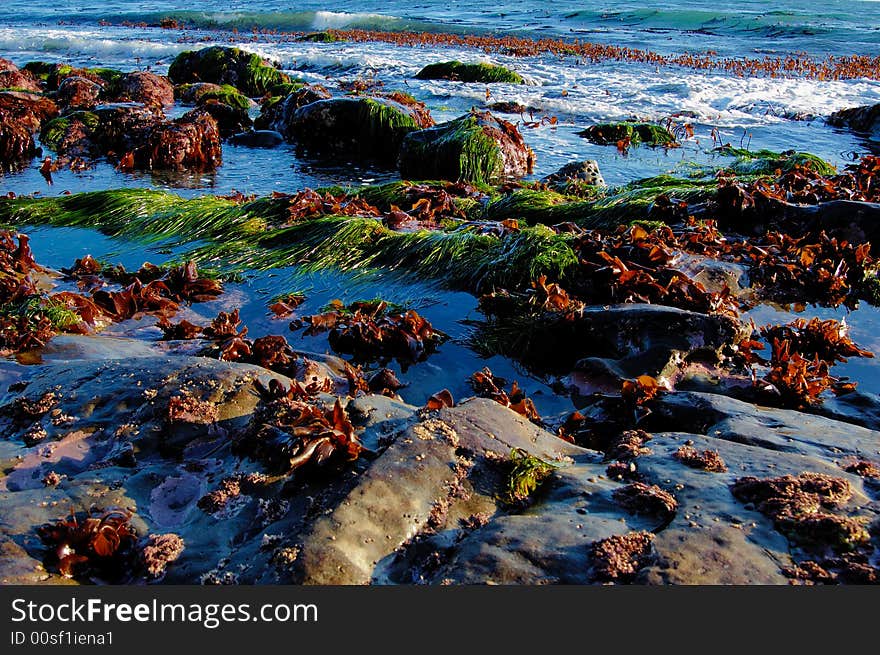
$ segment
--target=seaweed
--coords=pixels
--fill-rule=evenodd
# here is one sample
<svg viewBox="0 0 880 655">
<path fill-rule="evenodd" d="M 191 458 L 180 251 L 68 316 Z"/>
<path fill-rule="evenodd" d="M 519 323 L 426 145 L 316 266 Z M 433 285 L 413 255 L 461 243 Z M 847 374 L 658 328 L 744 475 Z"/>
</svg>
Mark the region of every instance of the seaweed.
<svg viewBox="0 0 880 655">
<path fill-rule="evenodd" d="M 600 581 L 620 583 L 627 583 L 632 582 L 639 570 L 649 565 L 653 559 L 653 550 L 652 546 L 654 535 L 649 532 L 642 531 L 638 532 L 630 532 L 624 535 L 616 535 L 594 542 L 590 546 L 593 576 Z"/>
<path fill-rule="evenodd" d="M 519 448 L 515 448 L 511 452 L 506 463 L 509 468 L 506 478 L 505 490 L 501 500 L 512 505 L 520 505 L 525 504 L 538 488 L 546 482 L 557 466 L 531 455 Z"/>
</svg>

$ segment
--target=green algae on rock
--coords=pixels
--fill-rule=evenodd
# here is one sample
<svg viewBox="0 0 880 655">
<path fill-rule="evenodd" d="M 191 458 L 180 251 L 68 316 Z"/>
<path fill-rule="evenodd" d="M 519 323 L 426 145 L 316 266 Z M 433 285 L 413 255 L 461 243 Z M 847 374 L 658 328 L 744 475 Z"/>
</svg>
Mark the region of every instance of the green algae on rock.
<svg viewBox="0 0 880 655">
<path fill-rule="evenodd" d="M 535 158 L 534 152 L 525 143 L 522 136 L 514 125 L 487 112 L 472 111 L 468 114 L 446 123 L 408 135 L 402 144 L 398 163 L 402 177 L 412 179 L 441 179 L 470 182 L 479 184 L 496 183 L 505 178 L 524 176 L 532 171 Z"/>
<path fill-rule="evenodd" d="M 678 145 L 674 136 L 669 130 L 659 125 L 651 123 L 621 122 L 619 123 L 608 123 L 593 125 L 578 133 L 578 135 L 598 145 L 616 145 L 622 142 L 628 145 L 634 145 L 645 144 L 653 147 L 660 146 L 674 147 Z"/>
<path fill-rule="evenodd" d="M 286 129 L 297 144 L 315 153 L 345 154 L 388 162 L 395 161 L 402 142 L 407 135 L 424 127 L 417 112 L 402 104 L 385 98 L 361 97 L 322 99 L 306 104 L 295 111 Z"/>
<path fill-rule="evenodd" d="M 288 76 L 264 60 L 259 55 L 236 48 L 217 46 L 212 46 L 196 51 L 187 51 L 178 55 L 169 67 L 168 75 L 172 82 L 176 84 L 199 82 L 209 82 L 217 84 L 230 84 L 248 96 L 260 96 L 266 93 L 273 85 L 290 81 Z"/>
<path fill-rule="evenodd" d="M 463 63 L 459 61 L 446 61 L 427 65 L 417 73 L 416 78 L 425 80 L 442 79 L 473 83 L 496 83 L 525 84 L 524 78 L 513 70 L 499 65 L 484 63 Z"/>
</svg>

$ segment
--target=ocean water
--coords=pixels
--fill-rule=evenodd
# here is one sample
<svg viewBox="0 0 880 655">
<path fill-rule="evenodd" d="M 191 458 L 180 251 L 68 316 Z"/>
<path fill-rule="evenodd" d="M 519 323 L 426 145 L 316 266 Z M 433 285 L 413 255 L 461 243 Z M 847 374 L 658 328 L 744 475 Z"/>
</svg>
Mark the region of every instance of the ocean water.
<svg viewBox="0 0 880 655">
<path fill-rule="evenodd" d="M 608 184 L 615 185 L 699 163 L 720 163 L 711 150 L 716 141 L 753 148 L 809 150 L 843 167 L 877 146 L 825 124 L 824 117 L 841 108 L 880 102 L 880 81 L 740 78 L 721 72 L 623 62 L 588 63 L 572 56 L 513 57 L 461 48 L 429 46 L 404 47 L 388 43 L 304 43 L 285 38 L 277 32 L 354 28 L 564 38 L 645 49 L 664 54 L 713 52 L 728 58 L 776 56 L 801 52 L 817 58 L 880 54 L 880 2 L 869 0 L 828 0 L 820 5 L 806 1 L 668 2 L 599 1 L 511 2 L 365 0 L 332 2 L 267 0 L 222 2 L 56 0 L 53 4 L 6 0 L 0 4 L 0 55 L 20 65 L 35 60 L 164 72 L 177 53 L 211 42 L 240 46 L 275 60 L 286 72 L 338 91 L 339 80 L 381 80 L 385 90 L 403 89 L 426 103 L 437 121 L 450 119 L 487 102 L 514 101 L 529 107 L 529 114 L 505 117 L 518 123 L 556 116 L 558 123 L 522 130 L 538 156 L 534 177 L 542 177 L 572 160 L 596 159 Z M 224 164 L 213 174 L 170 176 L 118 173 L 108 163 L 80 173 L 59 171 L 50 187 L 38 172 L 39 161 L 19 172 L 0 174 L 0 193 L 45 195 L 128 186 L 169 188 L 183 195 L 237 192 L 260 194 L 336 184 L 355 186 L 397 179 L 395 171 L 352 162 L 314 160 L 298 156 L 291 145 L 266 151 L 224 145 Z M 380 293 L 401 300 L 415 299 L 428 317 L 446 331 L 463 338 L 460 318 L 475 317 L 474 298 L 387 280 L 365 280 L 331 275 L 312 280 L 314 309 L 336 295 L 348 300 Z M 622 156 L 615 148 L 594 146 L 575 134 L 591 123 L 632 117 L 692 123 L 696 136 L 677 150 L 637 148 Z M 33 241 L 38 258 L 58 267 L 85 253 L 125 259 L 162 259 L 162 251 L 95 238 L 93 233 L 45 230 Z M 416 72 L 427 63 L 451 59 L 497 62 L 514 68 L 528 80 L 528 85 L 472 85 L 413 79 Z M 475 355 L 458 342 L 409 374 L 424 381 L 411 387 L 414 403 L 438 382 L 438 369 L 466 374 L 480 367 Z M 253 275 L 240 290 L 249 297 L 245 318 L 269 330 L 262 299 L 284 282 L 273 276 Z M 876 339 L 876 311 L 868 307 L 848 317 L 855 338 L 870 348 Z M 864 390 L 880 392 L 878 368 L 860 362 L 852 368 Z M 119 25 L 157 22 L 169 16 L 195 27 L 183 31 Z M 550 396 L 542 381 L 531 378 L 526 390 Z M 512 363 L 492 362 L 498 373 L 511 377 Z M 762 317 L 771 319 L 775 310 L 765 308 Z M 824 316 L 844 313 L 815 310 Z"/>
</svg>

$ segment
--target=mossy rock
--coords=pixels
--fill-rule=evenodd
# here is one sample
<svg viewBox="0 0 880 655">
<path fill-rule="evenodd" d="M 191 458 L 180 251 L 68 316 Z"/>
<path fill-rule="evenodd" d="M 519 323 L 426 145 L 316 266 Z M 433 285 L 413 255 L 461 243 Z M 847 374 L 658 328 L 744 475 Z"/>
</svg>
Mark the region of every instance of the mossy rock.
<svg viewBox="0 0 880 655">
<path fill-rule="evenodd" d="M 629 145 L 670 146 L 677 145 L 674 137 L 670 131 L 659 125 L 651 123 L 621 122 L 592 125 L 577 134 L 598 145 L 615 145 L 619 142 L 629 140 Z"/>
<path fill-rule="evenodd" d="M 262 96 L 274 85 L 290 81 L 288 76 L 264 60 L 259 55 L 236 48 L 220 46 L 212 46 L 196 51 L 187 51 L 178 55 L 169 67 L 168 76 L 174 84 L 181 84 L 199 82 L 208 82 L 218 84 L 228 84 L 236 88 L 249 97 Z"/>
<path fill-rule="evenodd" d="M 221 85 L 220 90 L 208 90 L 200 94 L 197 101 L 197 105 L 203 105 L 211 101 L 215 101 L 238 109 L 247 112 L 253 103 L 249 98 L 230 85 Z"/>
<path fill-rule="evenodd" d="M 343 40 L 333 33 L 328 31 L 322 31 L 318 32 L 313 32 L 304 34 L 298 37 L 296 41 L 319 43 L 334 43 Z"/>
<path fill-rule="evenodd" d="M 213 100 L 246 111 L 255 103 L 230 84 L 194 83 L 175 86 L 175 97 L 183 103 L 201 105 Z"/>
<path fill-rule="evenodd" d="M 515 126 L 486 112 L 473 111 L 466 115 L 446 123 L 408 135 L 401 146 L 399 166 L 402 177 L 412 179 L 441 179 L 486 184 L 496 183 L 506 178 L 522 176 L 531 172 L 534 162 L 534 153 L 525 143 Z"/>
<path fill-rule="evenodd" d="M 818 156 L 805 152 L 790 151 L 778 152 L 763 149 L 755 151 L 727 146 L 723 146 L 713 151 L 721 155 L 736 157 L 736 162 L 724 168 L 740 176 L 751 176 L 774 175 L 777 170 L 787 173 L 798 166 L 810 168 L 821 175 L 828 176 L 838 173 L 835 167 Z"/>
<path fill-rule="evenodd" d="M 40 140 L 41 144 L 57 152 L 62 141 L 66 137 L 68 130 L 75 121 L 82 123 L 86 131 L 90 133 L 97 128 L 99 121 L 98 115 L 90 111 L 78 111 L 53 119 L 45 124 L 40 133 Z"/>
<path fill-rule="evenodd" d="M 315 101 L 297 109 L 292 116 L 285 133 L 299 145 L 312 152 L 326 154 L 342 154 L 392 163 L 397 156 L 402 141 L 407 134 L 419 129 L 419 123 L 412 110 L 398 103 L 382 98 L 359 97 L 355 98 L 336 98 Z"/>
<path fill-rule="evenodd" d="M 503 66 L 484 63 L 463 63 L 459 61 L 446 61 L 427 65 L 417 73 L 416 78 L 424 80 L 443 79 L 471 83 L 496 83 L 525 84 L 524 78 L 514 71 Z"/>
<path fill-rule="evenodd" d="M 320 85 L 288 85 L 294 88 L 285 97 L 271 98 L 262 104 L 260 114 L 255 121 L 256 129 L 268 129 L 278 131 L 288 139 L 293 139 L 292 125 L 297 110 L 313 102 L 330 99 L 331 95 L 327 89 Z"/>
<path fill-rule="evenodd" d="M 26 63 L 22 69 L 28 71 L 31 73 L 37 78 L 45 82 L 55 66 L 55 64 L 41 61 L 32 61 Z"/>
</svg>

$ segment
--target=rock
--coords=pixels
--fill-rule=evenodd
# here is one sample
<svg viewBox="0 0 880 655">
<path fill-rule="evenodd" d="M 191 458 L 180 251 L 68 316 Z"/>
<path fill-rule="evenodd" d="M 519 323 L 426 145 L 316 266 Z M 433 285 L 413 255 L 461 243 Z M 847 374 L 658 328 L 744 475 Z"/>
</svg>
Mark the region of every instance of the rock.
<svg viewBox="0 0 880 655">
<path fill-rule="evenodd" d="M 677 145 L 674 137 L 671 132 L 662 126 L 650 123 L 620 122 L 593 125 L 577 134 L 599 145 L 616 145 L 623 140 L 627 145 L 672 146 Z"/>
<path fill-rule="evenodd" d="M 178 84 L 173 87 L 175 98 L 183 104 L 196 105 L 201 97 L 206 94 L 213 94 L 222 93 L 224 89 L 224 85 L 212 83 L 203 82 L 198 83 Z M 235 90 L 231 85 L 225 85 L 227 88 Z"/>
<path fill-rule="evenodd" d="M 64 79 L 71 76 L 76 76 L 88 79 L 98 84 L 104 89 L 105 97 L 110 98 L 114 97 L 119 82 L 124 74 L 116 69 L 104 68 L 75 68 L 66 64 L 54 64 L 44 68 L 40 67 L 39 70 L 45 71 L 47 90 L 52 91 L 57 90 Z"/>
<path fill-rule="evenodd" d="M 122 102 L 134 102 L 142 104 L 148 107 L 160 110 L 164 107 L 174 105 L 174 89 L 167 77 L 157 75 L 147 71 L 135 71 L 122 76 L 116 88 L 116 100 Z"/>
<path fill-rule="evenodd" d="M 117 103 L 98 106 L 93 112 L 98 120 L 89 137 L 97 144 L 102 153 L 119 157 L 141 145 L 153 126 L 159 121 L 152 111 L 142 105 L 131 103 Z"/>
<path fill-rule="evenodd" d="M 64 155 L 84 157 L 95 157 L 101 154 L 100 148 L 91 138 L 92 133 L 98 127 L 99 119 L 95 113 L 87 111 L 77 111 L 52 120 L 45 124 L 40 133 L 40 140 L 43 145 L 55 151 L 60 155 Z"/>
<path fill-rule="evenodd" d="M 59 109 L 53 101 L 41 95 L 23 92 L 11 91 L 1 91 L 0 96 L 0 114 L 19 123 L 32 134 L 37 132 L 44 122 L 58 115 Z"/>
<path fill-rule="evenodd" d="M 837 127 L 846 127 L 856 132 L 865 134 L 871 141 L 880 141 L 880 103 L 872 105 L 862 106 L 840 110 L 831 114 L 827 120 L 827 124 Z"/>
<path fill-rule="evenodd" d="M 599 169 L 598 163 L 594 160 L 587 160 L 578 162 L 572 162 L 563 166 L 556 172 L 543 178 L 540 182 L 553 186 L 560 186 L 564 187 L 566 182 L 577 181 L 581 181 L 591 185 L 604 187 L 606 184 Z"/>
<path fill-rule="evenodd" d="M 524 142 L 522 136 L 514 125 L 487 112 L 474 111 L 452 121 L 410 134 L 403 141 L 398 162 L 402 177 L 409 179 L 436 179 L 459 180 L 477 183 L 495 183 L 505 178 L 518 177 L 530 173 L 534 164 L 534 153 Z"/>
<path fill-rule="evenodd" d="M 23 124 L 6 114 L 0 112 L 0 170 L 8 170 L 17 168 L 26 164 L 38 153 L 32 134 Z"/>
<path fill-rule="evenodd" d="M 175 84 L 203 82 L 231 85 L 250 97 L 263 96 L 273 85 L 290 81 L 287 76 L 258 55 L 235 48 L 219 46 L 214 46 L 195 51 L 187 51 L 178 55 L 169 67 L 168 77 Z"/>
<path fill-rule="evenodd" d="M 651 413 L 640 427 L 653 432 L 674 430 L 711 436 L 715 439 L 735 442 L 772 451 L 798 454 L 830 460 L 847 456 L 876 452 L 880 437 L 879 432 L 838 420 L 792 410 L 761 407 L 722 395 L 696 392 L 679 392 L 660 395 L 650 403 Z"/>
<path fill-rule="evenodd" d="M 518 73 L 503 66 L 484 63 L 463 63 L 459 61 L 449 61 L 427 65 L 417 73 L 416 78 L 425 80 L 442 79 L 466 82 L 524 84 L 525 80 Z"/>
<path fill-rule="evenodd" d="M 58 113 L 57 106 L 50 100 L 34 94 L 19 92 L 0 92 L 0 169 L 4 170 L 18 167 L 30 161 L 38 152 L 33 136 L 43 122 Z"/>
<path fill-rule="evenodd" d="M 90 110 L 97 105 L 103 89 L 101 85 L 84 77 L 71 76 L 64 79 L 59 86 L 55 98 L 59 105 L 66 111 L 81 109 Z"/>
<path fill-rule="evenodd" d="M 260 116 L 255 120 L 255 125 L 262 129 L 270 129 L 280 132 L 286 139 L 293 140 L 292 126 L 295 112 L 302 107 L 317 101 L 331 99 L 331 94 L 321 85 L 306 85 L 282 97 L 272 98 L 262 105 Z"/>
<path fill-rule="evenodd" d="M 219 126 L 210 113 L 203 109 L 197 109 L 171 122 L 156 123 L 150 130 L 144 144 L 133 149 L 135 167 L 151 170 L 213 170 L 222 163 L 222 158 Z"/>
<path fill-rule="evenodd" d="M 6 59 L 0 58 L 0 89 L 7 89 L 40 93 L 42 92 L 42 88 L 35 76 L 29 71 L 25 70 L 21 70 L 12 62 Z"/>
<path fill-rule="evenodd" d="M 542 369 L 566 373 L 575 361 L 574 371 L 582 371 L 587 377 L 597 373 L 597 366 L 614 377 L 629 378 L 644 374 L 655 376 L 671 375 L 684 360 L 702 360 L 717 361 L 720 349 L 739 341 L 751 332 L 749 327 L 730 317 L 704 314 L 660 305 L 642 304 L 626 304 L 604 307 L 587 307 L 576 320 L 555 319 L 551 322 L 534 324 L 526 340 L 528 347 L 513 348 L 524 361 L 539 363 Z"/>
<path fill-rule="evenodd" d="M 410 108 L 390 100 L 380 98 L 352 97 L 321 100 L 310 103 L 296 110 L 286 129 L 297 145 L 316 153 L 352 156 L 387 162 L 396 160 L 404 136 L 420 128 L 417 114 Z"/>
<path fill-rule="evenodd" d="M 196 111 L 210 115 L 216 122 L 221 137 L 227 138 L 251 127 L 253 123 L 247 111 L 236 106 L 232 106 L 215 100 L 209 100 L 201 103 Z"/>
<path fill-rule="evenodd" d="M 273 130 L 249 130 L 244 132 L 238 133 L 229 138 L 229 142 L 235 145 L 257 148 L 270 148 L 278 146 L 284 142 L 284 138 L 280 133 Z"/>
</svg>

